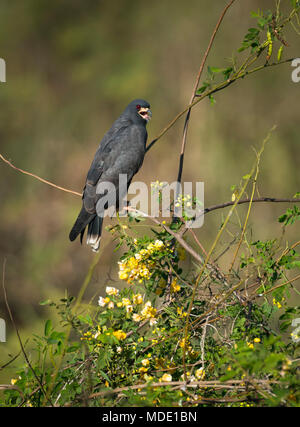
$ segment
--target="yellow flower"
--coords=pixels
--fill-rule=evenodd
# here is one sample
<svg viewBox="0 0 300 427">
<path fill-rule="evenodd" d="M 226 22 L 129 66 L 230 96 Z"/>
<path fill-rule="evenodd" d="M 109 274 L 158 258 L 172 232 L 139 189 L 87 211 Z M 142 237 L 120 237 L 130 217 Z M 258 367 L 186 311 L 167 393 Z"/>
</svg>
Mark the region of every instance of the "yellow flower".
<svg viewBox="0 0 300 427">
<path fill-rule="evenodd" d="M 139 314 L 135 313 L 132 315 L 132 320 L 136 322 L 138 322 L 142 320 L 142 318 Z"/>
<path fill-rule="evenodd" d="M 147 247 L 148 252 L 151 253 L 155 252 L 155 248 L 156 249 L 153 243 L 150 243 Z"/>
<path fill-rule="evenodd" d="M 131 305 L 126 305 L 126 311 L 127 313 L 131 313 L 133 310 L 133 306 Z"/>
<path fill-rule="evenodd" d="M 122 298 L 122 302 L 124 306 L 126 306 L 131 305 L 131 301 L 127 298 Z"/>
<path fill-rule="evenodd" d="M 14 385 L 15 385 L 18 380 L 19 379 L 12 378 L 11 380 L 11 384 Z"/>
<path fill-rule="evenodd" d="M 256 343 L 260 343 L 261 341 L 261 339 L 257 337 L 255 338 L 254 339 L 255 344 Z"/>
<path fill-rule="evenodd" d="M 114 295 L 118 295 L 119 291 L 119 290 L 113 287 L 111 287 L 107 286 L 106 289 L 106 293 L 111 296 Z"/>
<path fill-rule="evenodd" d="M 155 317 L 157 311 L 152 305 L 150 301 L 147 301 L 144 306 L 144 307 L 141 312 L 141 315 L 145 318 L 150 318 Z"/>
<path fill-rule="evenodd" d="M 119 271 L 119 278 L 122 280 L 127 280 L 128 278 L 128 276 L 127 272 L 123 271 Z"/>
<path fill-rule="evenodd" d="M 142 277 L 146 278 L 150 278 L 150 272 L 147 266 L 143 265 L 142 265 L 139 271 L 139 275 Z"/>
<path fill-rule="evenodd" d="M 129 268 L 130 268 L 130 270 L 136 269 L 137 268 L 139 263 L 138 264 L 138 260 L 134 257 L 131 257 L 128 261 L 127 263 Z"/>
<path fill-rule="evenodd" d="M 119 308 L 123 306 L 123 303 L 122 302 L 118 302 L 117 304 L 117 308 L 118 306 Z"/>
<path fill-rule="evenodd" d="M 154 245 L 155 248 L 158 249 L 158 250 L 163 248 L 164 246 L 164 245 L 163 241 L 159 240 L 155 240 Z"/>
<path fill-rule="evenodd" d="M 147 365 L 148 367 L 150 363 L 148 359 L 143 359 L 141 362 L 143 366 L 147 367 Z"/>
<path fill-rule="evenodd" d="M 185 312 L 183 311 L 183 307 L 177 307 L 177 314 L 182 318 L 187 316 L 187 312 Z"/>
<path fill-rule="evenodd" d="M 133 295 L 133 303 L 136 304 L 142 304 L 143 302 L 143 298 L 141 294 L 135 294 L 137 295 Z"/>
<path fill-rule="evenodd" d="M 183 347 L 188 343 L 188 339 L 187 341 L 187 343 L 184 337 L 183 339 L 180 340 L 179 345 L 181 348 L 185 348 Z"/>
<path fill-rule="evenodd" d="M 203 367 L 202 367 L 198 369 L 197 369 L 195 373 L 196 378 L 200 380 L 203 380 L 205 377 L 205 371 Z"/>
<path fill-rule="evenodd" d="M 180 291 L 181 288 L 179 284 L 177 284 L 177 278 L 174 278 L 174 279 L 171 284 L 171 292 L 175 293 Z"/>
<path fill-rule="evenodd" d="M 140 372 L 144 373 L 148 371 L 148 368 L 147 368 L 143 366 L 139 368 L 139 372 Z"/>
<path fill-rule="evenodd" d="M 279 310 L 282 306 L 281 303 L 274 298 L 273 299 L 273 305 L 276 305 Z M 284 299 L 283 297 L 281 301 L 284 301 Z"/>
<path fill-rule="evenodd" d="M 171 382 L 172 380 L 172 375 L 170 374 L 165 374 L 158 380 L 161 382 Z"/>
<path fill-rule="evenodd" d="M 253 343 L 247 342 L 247 346 L 251 349 L 255 348 L 254 347 Z"/>
<path fill-rule="evenodd" d="M 124 340 L 126 338 L 126 334 L 125 332 L 121 330 L 116 330 L 118 331 L 114 331 L 113 334 L 118 340 Z"/>
<path fill-rule="evenodd" d="M 141 249 L 139 253 L 142 257 L 146 255 L 148 255 L 148 251 L 145 249 Z"/>
<path fill-rule="evenodd" d="M 186 373 L 186 377 L 190 377 L 191 376 L 191 372 L 187 371 Z M 183 380 L 185 379 L 185 377 L 184 373 L 183 373 L 180 378 Z"/>
</svg>

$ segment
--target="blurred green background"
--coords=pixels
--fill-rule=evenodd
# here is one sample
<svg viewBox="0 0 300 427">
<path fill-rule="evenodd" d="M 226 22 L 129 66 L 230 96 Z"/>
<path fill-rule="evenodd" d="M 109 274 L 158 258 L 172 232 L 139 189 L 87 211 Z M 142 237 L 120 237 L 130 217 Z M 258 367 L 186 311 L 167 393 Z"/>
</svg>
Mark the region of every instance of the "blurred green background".
<svg viewBox="0 0 300 427">
<path fill-rule="evenodd" d="M 203 53 L 225 2 L 204 0 L 153 0 L 149 3 L 133 0 L 71 0 L 47 2 L 43 0 L 0 0 L 0 55 L 7 63 L 7 83 L 0 83 L 0 152 L 20 168 L 28 170 L 60 185 L 81 192 L 87 171 L 102 136 L 132 98 L 142 97 L 150 101 L 153 118 L 148 126 L 149 142 L 180 111 L 188 104 Z M 216 95 L 216 103 L 213 107 L 206 99 L 192 111 L 185 161 L 183 180 L 205 181 L 205 206 L 231 200 L 231 184 L 238 184 L 242 176 L 248 173 L 254 160 L 253 146 L 258 147 L 274 123 L 278 125 L 264 154 L 258 188 L 262 196 L 291 197 L 300 189 L 299 161 L 300 157 L 299 141 L 300 133 L 299 108 L 300 85 L 291 81 L 291 67 L 289 63 L 249 76 Z M 19 173 L 1 162 L 0 260 L 7 259 L 6 286 L 10 305 L 24 341 L 43 328 L 43 319 L 51 314 L 38 303 L 47 298 L 57 299 L 65 294 L 77 295 L 94 255 L 84 244 L 68 242 L 68 234 L 81 205 L 80 198 L 57 190 Z M 236 52 L 248 28 L 256 24 L 249 13 L 260 8 L 273 9 L 274 0 L 237 1 L 226 16 L 207 62 L 210 66 L 221 67 L 229 65 L 228 59 Z M 183 124 L 182 118 L 154 147 L 147 155 L 137 178 L 148 183 L 156 180 L 172 182 L 176 179 Z M 119 286 L 116 271 L 119 252 L 114 252 L 115 243 L 105 230 L 103 242 L 105 249 L 86 294 L 87 299 L 100 294 L 107 283 Z M 260 204 L 253 207 L 250 224 L 257 239 L 273 238 L 281 230 L 276 218 L 289 206 L 280 204 Z M 8 319 L 1 290 L 0 295 L 0 317 L 7 319 L 7 344 L 0 343 L 0 366 L 18 351 L 17 339 Z M 204 226 L 196 232 L 204 247 L 208 248 L 214 237 L 221 220 L 222 211 L 207 214 Z M 286 34 L 290 46 L 284 50 L 285 57 L 300 57 L 299 37 L 290 27 Z M 284 0 L 282 6 L 287 9 L 291 2 Z M 295 224 L 292 237 L 300 230 Z M 0 371 L 0 382 L 7 375 Z M 242 218 L 245 207 L 239 207 Z"/>
</svg>

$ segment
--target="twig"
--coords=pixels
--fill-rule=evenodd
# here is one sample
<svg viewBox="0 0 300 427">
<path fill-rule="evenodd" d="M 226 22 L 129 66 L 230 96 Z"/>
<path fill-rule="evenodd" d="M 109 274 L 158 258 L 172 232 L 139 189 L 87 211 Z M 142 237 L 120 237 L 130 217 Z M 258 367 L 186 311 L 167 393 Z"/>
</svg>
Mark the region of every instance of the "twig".
<svg viewBox="0 0 300 427">
<path fill-rule="evenodd" d="M 152 388 L 169 386 L 170 387 L 178 386 L 195 388 L 196 386 L 201 388 L 205 387 L 219 389 L 244 389 L 252 385 L 253 389 L 255 389 L 254 385 L 250 384 L 244 380 L 231 380 L 222 382 L 217 380 L 215 381 L 193 381 L 189 382 L 183 381 L 159 382 L 153 383 L 136 384 L 131 386 L 120 387 L 113 389 L 108 389 L 93 393 L 87 397 L 91 399 L 111 394 L 116 394 L 121 393 L 125 391 L 132 390 L 142 389 L 150 387 Z M 258 380 L 257 383 L 263 386 L 269 386 L 269 384 L 277 384 L 279 381 L 265 380 Z M 71 406 L 74 402 L 63 405 L 66 406 Z"/>
<path fill-rule="evenodd" d="M 18 391 L 22 397 L 23 401 L 24 399 L 24 395 L 22 391 L 19 387 L 15 385 L 5 384 L 0 384 L 0 390 L 9 390 L 9 389 Z"/>
<path fill-rule="evenodd" d="M 7 367 L 8 366 L 17 359 L 20 355 L 22 351 L 20 350 L 18 354 L 13 357 L 11 357 L 13 358 L 4 364 L 5 365 L 0 366 L 0 371 Z"/>
<path fill-rule="evenodd" d="M 57 185 L 49 181 L 44 179 L 37 175 L 19 168 L 15 166 L 1 154 L 0 153 L 0 158 L 11 167 L 16 170 L 22 173 L 30 176 L 37 179 L 42 182 L 48 185 L 58 189 L 75 195 L 82 196 L 82 194 L 72 190 L 67 189 L 63 187 Z"/>
<path fill-rule="evenodd" d="M 207 327 L 209 319 L 210 316 L 208 315 L 206 319 L 205 323 L 202 329 L 202 334 L 200 343 L 201 353 L 201 364 L 203 369 L 204 369 L 205 363 L 205 342 Z"/>
<path fill-rule="evenodd" d="M 280 287 L 284 286 L 297 280 L 300 279 L 300 274 L 291 279 L 283 283 L 277 285 L 263 292 L 262 295 L 265 295 L 271 292 Z"/>
<path fill-rule="evenodd" d="M 259 198 L 254 198 L 252 199 L 252 203 L 264 202 L 285 203 L 298 203 L 300 202 L 300 198 L 283 198 L 265 197 L 261 197 Z M 206 214 L 215 210 L 222 209 L 231 206 L 235 205 L 235 201 L 229 201 L 231 202 L 227 202 L 209 207 L 204 209 L 203 213 Z M 251 202 L 251 198 L 246 198 L 248 199 L 243 199 L 238 201 L 237 203 L 238 205 L 247 203 L 246 204 Z"/>
</svg>

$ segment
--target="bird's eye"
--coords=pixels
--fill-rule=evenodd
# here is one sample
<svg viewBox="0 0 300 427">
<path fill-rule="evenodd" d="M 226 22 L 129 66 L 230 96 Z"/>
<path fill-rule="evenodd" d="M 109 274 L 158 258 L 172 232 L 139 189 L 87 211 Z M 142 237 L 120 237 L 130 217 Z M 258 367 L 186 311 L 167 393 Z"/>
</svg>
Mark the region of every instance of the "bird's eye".
<svg viewBox="0 0 300 427">
<path fill-rule="evenodd" d="M 136 104 L 136 109 L 139 110 L 140 110 L 141 106 L 138 104 L 137 106 Z"/>
</svg>

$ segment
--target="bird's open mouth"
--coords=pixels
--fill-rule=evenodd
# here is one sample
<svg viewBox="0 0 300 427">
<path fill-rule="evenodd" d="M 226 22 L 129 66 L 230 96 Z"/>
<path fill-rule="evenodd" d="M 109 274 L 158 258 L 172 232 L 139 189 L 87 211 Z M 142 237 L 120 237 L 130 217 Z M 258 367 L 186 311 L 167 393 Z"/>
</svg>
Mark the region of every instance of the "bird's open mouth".
<svg viewBox="0 0 300 427">
<path fill-rule="evenodd" d="M 141 107 L 139 111 L 138 112 L 139 115 L 148 122 L 151 118 L 152 117 L 152 113 L 150 109 L 149 108 Z"/>
</svg>

